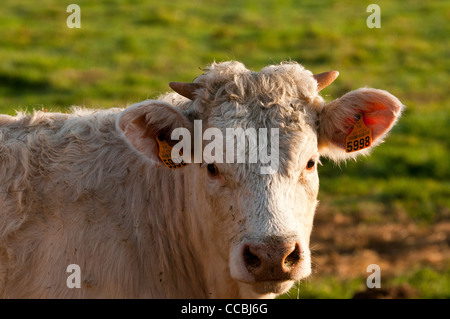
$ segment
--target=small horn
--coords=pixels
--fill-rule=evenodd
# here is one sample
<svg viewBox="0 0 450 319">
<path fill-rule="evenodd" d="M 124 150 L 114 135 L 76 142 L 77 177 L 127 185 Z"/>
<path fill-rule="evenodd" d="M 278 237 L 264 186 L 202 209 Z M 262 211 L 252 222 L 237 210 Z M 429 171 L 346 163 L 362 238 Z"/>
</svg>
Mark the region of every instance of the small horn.
<svg viewBox="0 0 450 319">
<path fill-rule="evenodd" d="M 170 82 L 169 85 L 174 91 L 183 96 L 191 100 L 194 100 L 195 96 L 195 91 L 203 87 L 202 86 L 202 85 L 198 83 L 194 83 L 174 82 Z"/>
<path fill-rule="evenodd" d="M 328 71 L 330 72 L 326 72 L 318 74 L 313 75 L 313 76 L 316 80 L 318 84 L 318 91 L 322 90 L 323 89 L 329 85 L 338 77 L 339 73 L 338 71 Z"/>
</svg>

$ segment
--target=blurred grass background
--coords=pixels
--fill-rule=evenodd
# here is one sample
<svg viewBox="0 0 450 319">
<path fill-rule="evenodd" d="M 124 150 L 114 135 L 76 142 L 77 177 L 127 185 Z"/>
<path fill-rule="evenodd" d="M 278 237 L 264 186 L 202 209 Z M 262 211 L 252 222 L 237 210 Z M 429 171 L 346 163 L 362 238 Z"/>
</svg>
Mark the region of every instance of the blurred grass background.
<svg viewBox="0 0 450 319">
<path fill-rule="evenodd" d="M 450 59 L 450 1 L 375 1 L 381 7 L 381 29 L 369 29 L 366 24 L 368 5 L 374 1 L 219 0 L 123 1 L 42 0 L 37 3 L 32 0 L 3 1 L 0 11 L 0 113 L 14 114 L 16 110 L 46 109 L 50 111 L 66 111 L 72 104 L 95 108 L 122 107 L 167 92 L 169 81 L 191 81 L 202 72 L 198 69 L 214 61 L 238 60 L 255 70 L 280 61 L 296 60 L 315 73 L 338 69 L 341 75 L 331 86 L 322 91 L 325 99 L 331 100 L 349 91 L 365 86 L 389 90 L 407 106 L 405 113 L 385 143 L 374 151 L 370 157 L 338 167 L 326 161 L 320 169 L 321 184 L 320 201 L 337 213 L 372 215 L 374 220 L 394 222 L 399 218 L 406 218 L 425 227 L 450 218 L 449 85 Z M 421 269 L 392 280 L 408 282 L 422 291 L 421 297 L 450 297 L 448 266 L 445 270 Z M 356 282 L 334 278 L 320 278 L 301 288 L 300 297 L 350 297 Z M 66 26 L 67 6 L 74 2 L 81 7 L 81 29 L 70 29 Z M 433 283 L 424 288 L 425 281 Z"/>
</svg>

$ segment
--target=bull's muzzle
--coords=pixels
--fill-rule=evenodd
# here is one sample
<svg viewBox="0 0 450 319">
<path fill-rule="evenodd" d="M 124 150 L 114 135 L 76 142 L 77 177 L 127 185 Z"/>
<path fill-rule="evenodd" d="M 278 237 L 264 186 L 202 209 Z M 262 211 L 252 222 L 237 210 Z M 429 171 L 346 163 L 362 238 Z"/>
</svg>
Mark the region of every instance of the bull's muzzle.
<svg viewBox="0 0 450 319">
<path fill-rule="evenodd" d="M 295 241 L 290 242 L 272 243 L 247 243 L 243 245 L 242 255 L 244 266 L 250 277 L 254 278 L 254 282 L 273 281 L 280 281 L 297 280 L 299 275 L 302 252 L 299 243 Z"/>
</svg>

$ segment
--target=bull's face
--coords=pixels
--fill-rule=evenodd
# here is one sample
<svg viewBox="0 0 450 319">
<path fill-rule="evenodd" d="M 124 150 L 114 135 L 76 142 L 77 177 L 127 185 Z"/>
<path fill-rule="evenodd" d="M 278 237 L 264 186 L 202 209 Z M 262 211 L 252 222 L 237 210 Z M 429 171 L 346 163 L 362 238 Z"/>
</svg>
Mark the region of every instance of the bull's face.
<svg viewBox="0 0 450 319">
<path fill-rule="evenodd" d="M 207 215 L 199 216 L 199 223 L 204 224 L 203 233 L 213 243 L 215 255 L 223 261 L 230 276 L 240 288 L 242 296 L 274 296 L 288 290 L 293 283 L 311 274 L 311 261 L 309 243 L 319 186 L 317 167 L 321 154 L 336 160 L 354 157 L 379 143 L 395 122 L 401 111 L 403 105 L 388 92 L 371 89 L 362 89 L 351 92 L 325 106 L 318 92 L 336 78 L 338 72 L 330 72 L 316 76 L 294 63 L 268 67 L 257 73 L 246 70 L 241 63 L 228 62 L 214 65 L 194 83 L 171 83 L 171 87 L 181 95 L 167 95 L 164 100 L 179 106 L 175 107 L 165 102 L 146 101 L 127 109 L 118 120 L 118 127 L 135 148 L 149 158 L 155 166 L 162 166 L 155 137 L 172 135 L 177 128 L 184 128 L 191 138 L 183 136 L 182 150 L 185 161 L 193 163 L 187 168 L 193 185 L 201 194 L 196 194 L 194 202 Z M 370 141 L 349 143 L 348 139 L 357 121 L 362 118 L 370 134 Z M 195 149 L 187 150 L 193 144 Z"/>
<path fill-rule="evenodd" d="M 239 283 L 242 293 L 247 296 L 259 296 L 282 293 L 288 290 L 293 283 L 309 275 L 311 271 L 311 261 L 309 247 L 309 241 L 317 199 L 319 184 L 317 169 L 319 158 L 317 136 L 317 112 L 304 107 L 304 100 L 292 99 L 267 108 L 250 105 L 258 119 L 264 119 L 264 122 L 252 122 L 247 118 L 239 119 L 236 113 L 222 111 L 220 117 L 212 115 L 205 124 L 205 133 L 210 128 L 219 128 L 218 132 L 222 132 L 204 142 L 203 160 L 210 162 L 199 166 L 198 174 L 202 176 L 206 194 L 206 202 L 211 212 L 209 226 L 214 229 L 213 234 L 216 238 L 217 251 L 225 252 L 223 259 L 227 261 L 231 277 Z M 232 124 L 232 128 L 241 128 L 241 134 L 230 135 L 231 130 L 221 123 Z M 229 110 L 234 108 L 226 101 L 221 105 L 217 105 L 215 109 Z M 287 120 L 276 114 L 290 109 L 293 113 Z M 261 154 L 270 154 L 270 159 L 261 158 Z M 208 151 L 215 142 L 216 146 L 213 153 Z M 223 144 L 223 154 L 216 156 L 220 149 Z M 219 138 L 223 140 L 219 144 L 215 141 Z M 272 123 L 266 118 L 273 118 Z"/>
<path fill-rule="evenodd" d="M 204 176 L 206 195 L 212 214 L 215 236 L 223 240 L 217 242 L 217 251 L 229 253 L 224 259 L 228 261 L 231 277 L 258 294 L 282 293 L 291 287 L 292 283 L 309 275 L 311 271 L 309 243 L 319 184 L 317 172 L 318 153 L 315 147 L 317 143 L 296 149 L 290 147 L 289 151 L 293 158 L 290 163 L 283 163 L 279 173 L 261 174 L 258 165 L 219 163 L 208 164 L 200 173 Z M 316 138 L 312 135 L 310 141 Z"/>
</svg>

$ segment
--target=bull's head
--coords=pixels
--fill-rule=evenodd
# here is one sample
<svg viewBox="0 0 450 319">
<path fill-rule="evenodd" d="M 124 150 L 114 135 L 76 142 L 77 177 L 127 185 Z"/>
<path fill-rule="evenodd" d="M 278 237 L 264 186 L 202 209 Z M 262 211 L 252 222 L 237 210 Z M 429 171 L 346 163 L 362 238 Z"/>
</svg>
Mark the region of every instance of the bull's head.
<svg viewBox="0 0 450 319">
<path fill-rule="evenodd" d="M 176 92 L 163 97 L 161 101 L 146 101 L 126 110 L 118 123 L 120 129 L 135 148 L 148 157 L 155 166 L 161 166 L 161 160 L 158 156 L 157 136 L 169 137 L 176 128 L 183 127 L 192 133 L 191 145 L 196 144 L 194 128 L 196 120 L 202 120 L 202 151 L 211 155 L 208 159 L 203 156 L 200 163 L 194 163 L 182 169 L 195 193 L 188 202 L 202 212 L 196 221 L 204 239 L 215 243 L 211 249 L 205 244 L 204 254 L 226 266 L 222 267 L 243 297 L 262 296 L 273 296 L 287 291 L 293 283 L 311 274 L 309 242 L 319 187 L 317 167 L 321 155 L 338 161 L 367 153 L 382 140 L 395 123 L 402 110 L 403 106 L 397 98 L 385 91 L 366 88 L 356 90 L 326 104 L 318 93 L 337 78 L 339 72 L 333 71 L 314 75 L 295 62 L 267 67 L 257 73 L 248 70 L 239 62 L 223 62 L 212 66 L 192 83 L 171 82 L 170 86 Z M 250 133 L 243 137 L 248 139 L 243 150 L 245 161 L 238 161 L 239 150 L 233 149 L 233 156 L 229 156 L 227 129 L 241 128 L 247 132 L 259 132 L 255 144 L 249 140 Z M 262 147 L 275 150 L 278 157 L 276 169 L 268 174 L 262 172 L 262 157 L 250 161 L 252 152 Z M 191 159 L 184 149 L 184 160 L 194 162 L 194 149 Z M 274 141 L 270 132 L 275 129 L 279 133 Z M 234 135 L 231 140 L 239 140 L 242 136 Z M 203 134 L 209 130 L 213 132 L 218 134 Z"/>
</svg>

